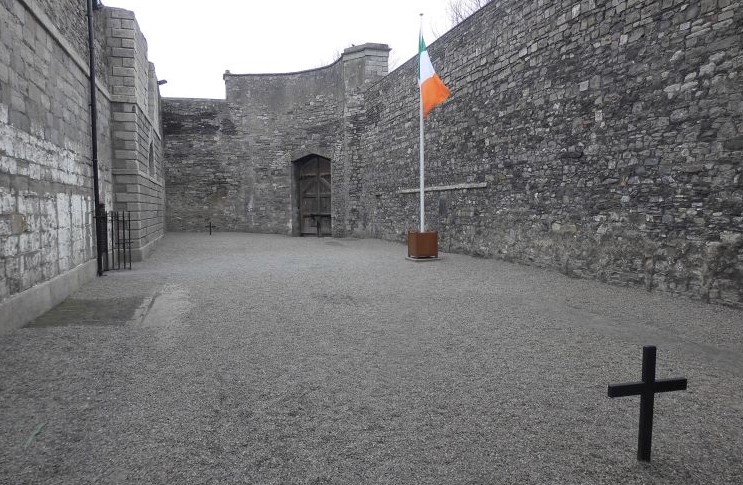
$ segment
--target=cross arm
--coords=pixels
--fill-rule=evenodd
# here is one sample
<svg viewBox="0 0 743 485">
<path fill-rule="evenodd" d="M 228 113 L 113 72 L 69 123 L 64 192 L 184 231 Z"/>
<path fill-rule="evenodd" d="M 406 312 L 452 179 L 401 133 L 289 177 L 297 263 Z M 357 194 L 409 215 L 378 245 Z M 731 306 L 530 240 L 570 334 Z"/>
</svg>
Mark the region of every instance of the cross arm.
<svg viewBox="0 0 743 485">
<path fill-rule="evenodd" d="M 687 379 L 683 378 L 676 378 L 674 379 L 666 379 L 656 380 L 654 388 L 654 392 L 666 392 L 682 390 L 687 390 Z"/>
<path fill-rule="evenodd" d="M 614 384 L 608 386 L 608 397 L 612 398 L 636 395 L 640 395 L 644 391 L 646 384 L 642 382 L 638 382 L 634 383 Z"/>
<path fill-rule="evenodd" d="M 639 395 L 646 391 L 650 391 L 655 393 L 662 392 L 669 392 L 687 389 L 687 379 L 683 378 L 677 378 L 675 379 L 665 379 L 657 380 L 652 383 L 637 382 L 633 383 L 615 384 L 608 386 L 608 397 L 612 398 Z"/>
</svg>

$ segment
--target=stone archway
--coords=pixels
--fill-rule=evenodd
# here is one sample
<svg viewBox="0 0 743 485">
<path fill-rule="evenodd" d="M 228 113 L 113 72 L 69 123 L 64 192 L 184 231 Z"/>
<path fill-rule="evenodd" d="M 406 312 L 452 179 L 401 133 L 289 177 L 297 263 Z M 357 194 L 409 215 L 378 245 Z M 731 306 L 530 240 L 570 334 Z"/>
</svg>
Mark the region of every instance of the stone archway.
<svg viewBox="0 0 743 485">
<path fill-rule="evenodd" d="M 328 158 L 312 153 L 296 160 L 293 164 L 295 191 L 295 221 L 297 229 L 293 233 L 300 236 L 315 236 L 319 237 L 332 236 L 331 196 L 332 192 L 331 164 Z"/>
</svg>

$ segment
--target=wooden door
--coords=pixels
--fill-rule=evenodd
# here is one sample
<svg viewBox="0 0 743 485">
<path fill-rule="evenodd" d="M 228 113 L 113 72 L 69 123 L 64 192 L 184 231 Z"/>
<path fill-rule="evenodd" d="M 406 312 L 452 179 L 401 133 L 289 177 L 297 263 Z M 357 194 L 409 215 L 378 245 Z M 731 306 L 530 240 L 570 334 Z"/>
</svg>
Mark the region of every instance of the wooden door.
<svg viewBox="0 0 743 485">
<path fill-rule="evenodd" d="M 299 169 L 299 188 L 300 222 L 301 236 L 332 236 L 331 205 L 331 179 L 330 160 L 315 156 L 302 163 Z"/>
</svg>

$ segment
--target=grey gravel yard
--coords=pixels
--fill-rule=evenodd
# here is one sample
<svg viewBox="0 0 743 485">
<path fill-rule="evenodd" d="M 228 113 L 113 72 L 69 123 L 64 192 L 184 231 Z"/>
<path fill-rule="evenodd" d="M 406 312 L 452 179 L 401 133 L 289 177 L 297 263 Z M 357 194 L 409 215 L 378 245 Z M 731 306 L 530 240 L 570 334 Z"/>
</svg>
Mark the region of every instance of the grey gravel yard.
<svg viewBox="0 0 743 485">
<path fill-rule="evenodd" d="M 706 483 L 743 483 L 743 312 L 668 295 L 574 279 L 538 268 L 451 254 L 434 263 L 406 262 L 404 245 L 374 240 L 295 238 L 267 235 L 169 233 L 149 260 L 96 280 L 29 327 L 0 336 L 0 483 Z M 656 395 L 652 465 L 635 461 L 639 397 L 608 399 L 606 384 L 639 380 L 642 345 L 658 345 L 657 378 L 688 377 L 689 391 Z"/>
</svg>

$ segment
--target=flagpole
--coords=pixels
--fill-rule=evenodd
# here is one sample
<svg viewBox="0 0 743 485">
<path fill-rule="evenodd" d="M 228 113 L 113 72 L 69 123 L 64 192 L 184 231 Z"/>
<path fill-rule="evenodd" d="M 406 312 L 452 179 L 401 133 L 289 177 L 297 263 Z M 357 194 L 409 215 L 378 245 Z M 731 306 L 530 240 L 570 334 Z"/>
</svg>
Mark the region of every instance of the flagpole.
<svg viewBox="0 0 743 485">
<path fill-rule="evenodd" d="M 424 128 L 423 107 L 422 90 L 419 82 L 419 122 L 420 130 L 419 137 L 419 155 L 420 175 L 419 179 L 420 203 L 420 231 L 421 233 L 425 231 L 425 226 L 424 177 Z M 422 30 L 423 12 L 420 15 L 420 36 L 422 36 Z M 420 75 L 420 58 L 421 54 L 419 49 L 419 77 Z"/>
</svg>

